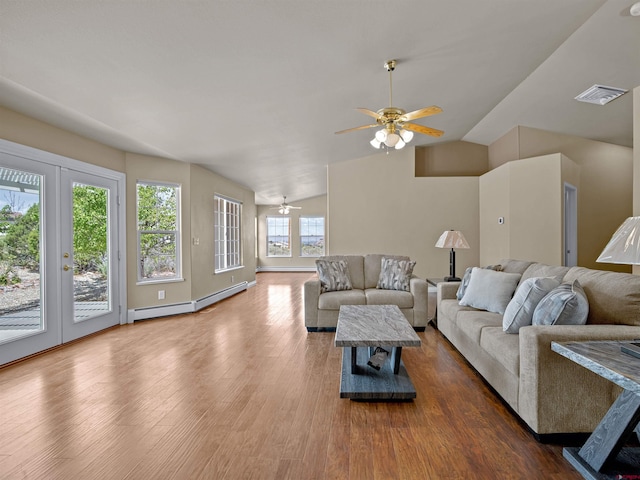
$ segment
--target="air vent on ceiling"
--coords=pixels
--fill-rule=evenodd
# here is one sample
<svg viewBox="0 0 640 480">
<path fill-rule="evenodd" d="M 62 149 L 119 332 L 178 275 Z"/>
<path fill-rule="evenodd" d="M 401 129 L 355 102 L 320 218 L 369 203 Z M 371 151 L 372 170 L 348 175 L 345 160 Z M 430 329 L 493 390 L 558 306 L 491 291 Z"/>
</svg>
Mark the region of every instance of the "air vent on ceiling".
<svg viewBox="0 0 640 480">
<path fill-rule="evenodd" d="M 604 105 L 624 94 L 629 90 L 601 85 L 595 85 L 575 97 L 576 100 L 599 105 Z"/>
</svg>

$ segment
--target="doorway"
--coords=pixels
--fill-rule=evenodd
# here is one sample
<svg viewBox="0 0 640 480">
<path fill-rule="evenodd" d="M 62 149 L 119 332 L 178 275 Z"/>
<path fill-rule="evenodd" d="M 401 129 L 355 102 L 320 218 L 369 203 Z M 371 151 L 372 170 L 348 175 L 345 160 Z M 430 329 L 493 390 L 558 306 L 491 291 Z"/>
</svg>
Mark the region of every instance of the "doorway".
<svg viewBox="0 0 640 480">
<path fill-rule="evenodd" d="M 578 223 L 577 219 L 578 215 L 577 207 L 578 203 L 577 198 L 577 187 L 565 182 L 564 185 L 564 265 L 571 267 L 577 265 L 578 252 L 577 227 Z"/>
<path fill-rule="evenodd" d="M 9 142 L 0 141 L 0 365 L 124 322 L 123 309 L 126 296 L 123 255 L 124 249 L 124 202 L 119 202 L 119 192 L 124 190 L 124 174 Z"/>
</svg>

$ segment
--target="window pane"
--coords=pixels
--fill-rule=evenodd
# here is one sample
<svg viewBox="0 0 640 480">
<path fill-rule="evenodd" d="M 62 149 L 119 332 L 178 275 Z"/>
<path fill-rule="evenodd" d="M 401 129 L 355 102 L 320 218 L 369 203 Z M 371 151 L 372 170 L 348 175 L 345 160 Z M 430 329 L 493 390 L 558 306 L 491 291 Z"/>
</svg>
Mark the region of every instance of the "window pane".
<svg viewBox="0 0 640 480">
<path fill-rule="evenodd" d="M 241 221 L 241 203 L 224 198 L 216 195 L 214 198 L 214 246 L 215 272 L 218 272 L 241 266 L 241 234 L 240 229 Z"/>
<path fill-rule="evenodd" d="M 306 257 L 315 257 L 324 255 L 324 217 L 300 217 L 300 230 L 301 256 Z"/>
<path fill-rule="evenodd" d="M 282 216 L 280 217 L 267 217 L 267 256 L 281 256 L 290 257 L 291 255 L 290 242 L 290 217 L 286 216 Z"/>
<path fill-rule="evenodd" d="M 161 278 L 172 277 L 176 275 L 176 235 L 173 233 L 140 233 L 140 248 L 141 252 L 140 265 L 140 274 L 141 278 Z"/>
</svg>

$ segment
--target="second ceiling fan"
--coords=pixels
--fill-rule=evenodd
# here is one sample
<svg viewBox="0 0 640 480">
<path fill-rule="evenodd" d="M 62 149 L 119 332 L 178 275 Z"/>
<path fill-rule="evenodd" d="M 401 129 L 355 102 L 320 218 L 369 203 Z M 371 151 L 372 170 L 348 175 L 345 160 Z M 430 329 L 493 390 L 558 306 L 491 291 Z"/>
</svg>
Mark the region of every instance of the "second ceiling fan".
<svg viewBox="0 0 640 480">
<path fill-rule="evenodd" d="M 393 106 L 392 89 L 392 73 L 396 66 L 396 60 L 389 60 L 383 65 L 389 73 L 389 107 L 380 109 L 376 112 L 365 108 L 357 108 L 357 110 L 376 119 L 376 123 L 352 128 L 336 132 L 338 134 L 359 130 L 380 127 L 384 127 L 375 133 L 375 138 L 369 143 L 376 148 L 391 148 L 402 149 L 413 137 L 413 132 L 419 133 L 435 137 L 443 136 L 444 132 L 436 129 L 408 122 L 442 112 L 441 108 L 436 105 L 409 112 Z"/>
</svg>

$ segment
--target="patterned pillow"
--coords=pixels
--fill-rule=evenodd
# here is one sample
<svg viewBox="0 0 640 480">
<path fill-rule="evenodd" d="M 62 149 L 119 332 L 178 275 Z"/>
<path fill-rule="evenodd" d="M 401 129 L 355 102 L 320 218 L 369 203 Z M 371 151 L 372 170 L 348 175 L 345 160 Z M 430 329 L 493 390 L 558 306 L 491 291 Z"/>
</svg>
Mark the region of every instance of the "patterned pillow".
<svg viewBox="0 0 640 480">
<path fill-rule="evenodd" d="M 410 291 L 410 281 L 416 261 L 398 260 L 396 259 L 383 257 L 381 261 L 381 270 L 377 286 L 378 289 Z"/>
<path fill-rule="evenodd" d="M 533 315 L 533 325 L 583 325 L 586 323 L 589 310 L 588 300 L 584 291 L 577 279 L 572 283 L 564 283 L 555 288 L 544 297 L 537 306 Z"/>
<path fill-rule="evenodd" d="M 316 262 L 317 271 L 321 287 L 321 293 L 332 291 L 352 290 L 352 285 L 347 263 L 345 260 L 331 260 L 317 259 Z"/>
<path fill-rule="evenodd" d="M 457 291 L 456 295 L 457 301 L 462 299 L 467 288 L 470 280 L 473 267 L 468 267 L 465 271 L 459 287 Z M 499 265 L 490 265 L 483 268 L 498 271 L 502 271 L 502 266 L 498 264 Z"/>
<path fill-rule="evenodd" d="M 535 308 L 544 297 L 551 291 L 560 285 L 560 281 L 554 278 L 548 277 L 533 277 L 525 280 L 520 284 L 506 308 L 503 318 L 503 330 L 507 333 L 519 333 L 519 329 L 524 326 L 531 325 Z"/>
</svg>

